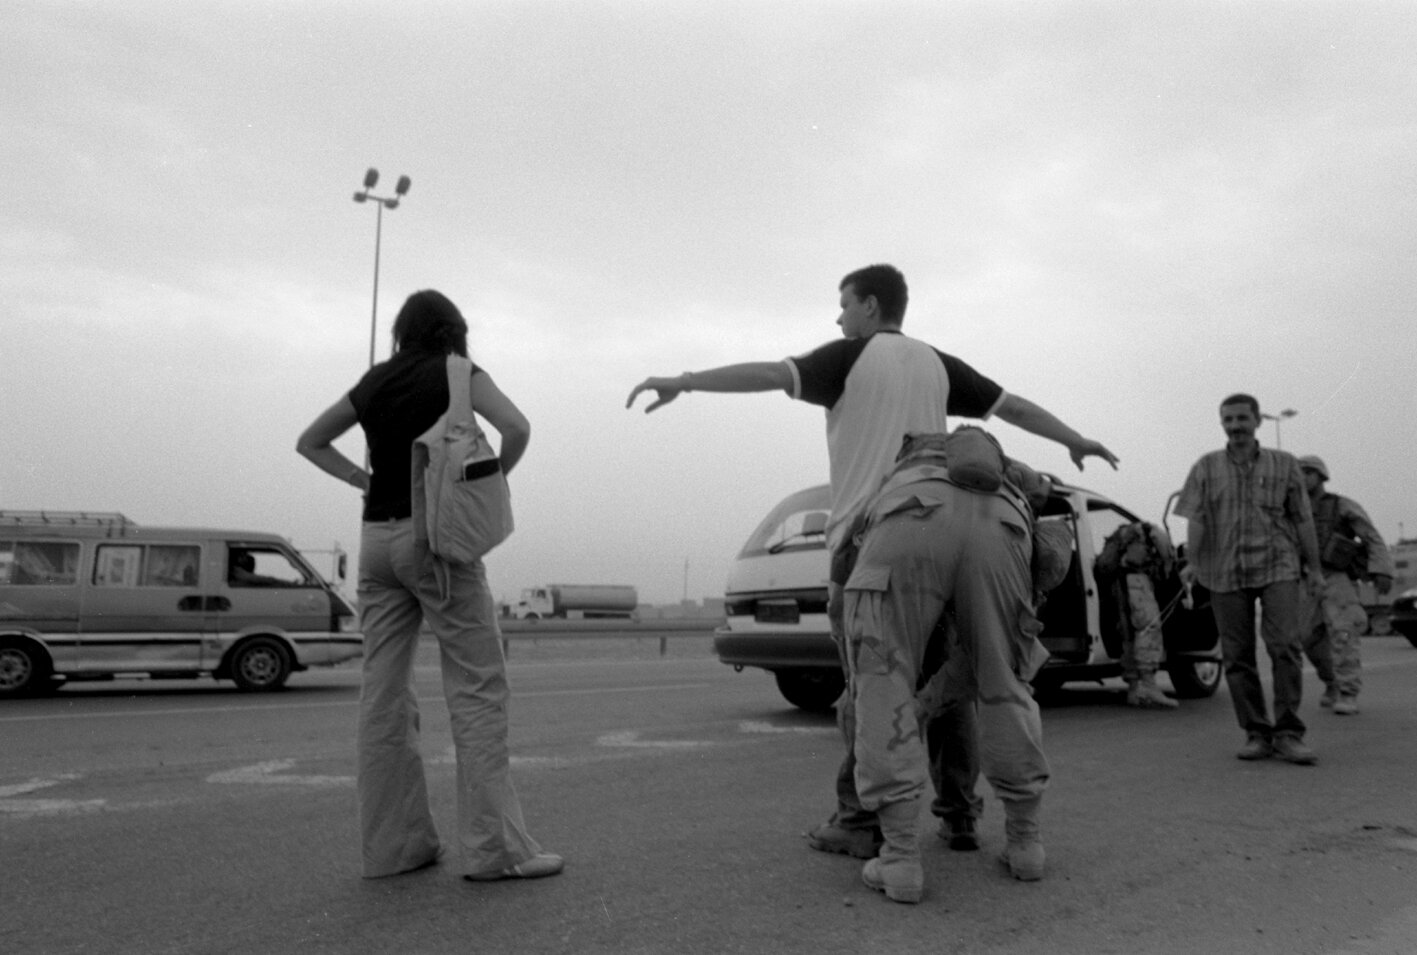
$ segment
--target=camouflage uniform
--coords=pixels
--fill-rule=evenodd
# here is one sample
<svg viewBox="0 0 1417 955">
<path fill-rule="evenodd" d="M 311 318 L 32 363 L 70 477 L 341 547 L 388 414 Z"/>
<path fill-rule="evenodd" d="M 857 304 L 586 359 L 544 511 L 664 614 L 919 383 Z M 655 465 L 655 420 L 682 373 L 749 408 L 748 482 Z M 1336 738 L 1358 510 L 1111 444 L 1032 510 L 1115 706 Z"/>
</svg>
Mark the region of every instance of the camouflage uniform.
<svg viewBox="0 0 1417 955">
<path fill-rule="evenodd" d="M 1356 698 L 1361 690 L 1361 634 L 1367 629 L 1367 616 L 1361 605 L 1355 583 L 1347 572 L 1324 569 L 1324 586 L 1322 595 L 1308 595 L 1308 623 L 1304 646 L 1305 653 L 1326 686 L 1325 705 L 1331 705 L 1335 699 Z"/>
<path fill-rule="evenodd" d="M 1124 641 L 1122 658 L 1123 674 L 1128 683 L 1152 680 L 1163 659 L 1164 654 L 1161 612 L 1155 596 L 1153 581 L 1146 572 L 1130 571 L 1125 574 L 1126 602 L 1128 608 L 1131 639 Z"/>
<path fill-rule="evenodd" d="M 1306 594 L 1305 637 L 1302 648 L 1327 687 L 1320 704 L 1342 714 L 1357 713 L 1356 699 L 1361 689 L 1361 636 L 1369 624 L 1355 585 L 1356 578 L 1370 576 L 1392 578 L 1396 571 L 1389 551 L 1363 508 L 1350 499 L 1323 490 L 1322 481 L 1329 479 L 1328 469 L 1320 457 L 1310 455 L 1299 458 L 1301 470 L 1315 474 L 1321 480 L 1310 499 L 1320 548 L 1324 583 L 1322 593 Z"/>
<path fill-rule="evenodd" d="M 1120 528 L 1109 537 L 1097 562 L 1096 570 L 1101 586 L 1110 586 L 1122 636 L 1122 665 L 1124 678 L 1128 684 L 1127 702 L 1134 707 L 1175 708 L 1179 705 L 1156 686 L 1155 675 L 1164 658 L 1164 641 L 1161 610 L 1155 595 L 1155 583 L 1171 573 L 1175 565 L 1174 552 L 1165 531 L 1154 525 L 1139 521 Z"/>
<path fill-rule="evenodd" d="M 849 684 L 855 712 L 855 782 L 861 805 L 878 814 L 884 839 L 876 872 L 899 866 L 919 871 L 918 816 L 928 772 L 916 692 L 929 639 L 946 606 L 953 605 L 961 654 L 977 693 L 982 771 L 1004 803 L 1009 846 L 1005 858 L 1020 879 L 1017 853 L 1033 852 L 1029 867 L 1039 878 L 1043 866 L 1038 814 L 1050 773 L 1042 747 L 1041 718 L 1027 683 L 1048 656 L 1037 638 L 1041 628 L 1032 606 L 1032 520 L 1024 499 L 1006 485 L 995 493 L 967 490 L 949 482 L 944 468 L 922 464 L 896 473 L 873 501 L 860 555 L 846 585 L 844 614 Z"/>
</svg>

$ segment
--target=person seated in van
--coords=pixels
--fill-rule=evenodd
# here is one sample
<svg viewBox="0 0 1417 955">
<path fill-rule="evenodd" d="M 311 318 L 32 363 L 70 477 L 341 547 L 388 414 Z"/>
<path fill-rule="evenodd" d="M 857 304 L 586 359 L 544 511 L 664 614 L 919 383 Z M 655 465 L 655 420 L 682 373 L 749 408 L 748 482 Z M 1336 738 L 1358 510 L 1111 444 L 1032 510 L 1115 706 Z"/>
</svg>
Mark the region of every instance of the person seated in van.
<svg viewBox="0 0 1417 955">
<path fill-rule="evenodd" d="M 256 573 L 256 563 L 254 555 L 247 549 L 234 549 L 230 551 L 229 562 L 228 583 L 233 586 L 249 586 L 253 587 L 274 586 L 284 586 L 285 580 Z"/>
</svg>

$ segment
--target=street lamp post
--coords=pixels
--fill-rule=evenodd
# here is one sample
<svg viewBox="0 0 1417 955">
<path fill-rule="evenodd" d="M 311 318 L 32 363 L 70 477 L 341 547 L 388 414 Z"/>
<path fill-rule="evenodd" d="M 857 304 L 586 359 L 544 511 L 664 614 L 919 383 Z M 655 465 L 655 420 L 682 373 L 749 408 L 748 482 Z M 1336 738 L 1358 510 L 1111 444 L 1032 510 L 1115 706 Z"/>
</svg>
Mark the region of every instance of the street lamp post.
<svg viewBox="0 0 1417 955">
<path fill-rule="evenodd" d="M 1297 415 L 1297 410 L 1290 408 L 1281 410 L 1277 415 L 1265 413 L 1261 414 L 1262 419 L 1274 421 L 1276 428 L 1276 448 L 1282 450 L 1281 424 L 1282 420 L 1291 418 Z"/>
<path fill-rule="evenodd" d="M 378 169 L 370 167 L 366 172 L 363 185 L 363 190 L 354 194 L 353 199 L 357 204 L 372 200 L 377 208 L 376 229 L 376 243 L 374 265 L 373 302 L 371 317 L 371 331 L 369 355 L 369 363 L 372 368 L 375 360 L 379 272 L 382 221 L 382 213 L 385 208 L 392 210 L 397 208 L 401 199 L 408 191 L 411 184 L 410 176 L 402 175 L 397 182 L 394 195 L 389 197 L 374 196 L 371 191 L 378 182 L 379 174 Z"/>
</svg>

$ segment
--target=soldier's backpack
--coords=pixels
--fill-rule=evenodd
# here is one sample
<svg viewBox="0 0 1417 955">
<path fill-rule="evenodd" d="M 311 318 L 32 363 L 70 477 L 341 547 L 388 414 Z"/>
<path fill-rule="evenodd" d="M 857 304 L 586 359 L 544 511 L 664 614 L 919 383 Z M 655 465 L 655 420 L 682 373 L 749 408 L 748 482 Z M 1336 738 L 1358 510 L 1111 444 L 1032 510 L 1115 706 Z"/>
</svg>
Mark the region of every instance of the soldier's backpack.
<svg viewBox="0 0 1417 955">
<path fill-rule="evenodd" d="M 912 432 L 904 436 L 892 475 L 923 461 L 930 460 L 947 468 L 949 481 L 972 490 L 992 493 L 1007 483 L 1027 501 L 1033 528 L 1032 572 L 1035 597 L 1040 599 L 1063 582 L 1070 567 L 1073 549 L 1072 527 L 1063 521 L 1039 521 L 1038 517 L 1053 490 L 1052 480 L 1020 461 L 1007 457 L 996 437 L 974 425 L 960 425 L 953 431 L 945 434 Z"/>
</svg>

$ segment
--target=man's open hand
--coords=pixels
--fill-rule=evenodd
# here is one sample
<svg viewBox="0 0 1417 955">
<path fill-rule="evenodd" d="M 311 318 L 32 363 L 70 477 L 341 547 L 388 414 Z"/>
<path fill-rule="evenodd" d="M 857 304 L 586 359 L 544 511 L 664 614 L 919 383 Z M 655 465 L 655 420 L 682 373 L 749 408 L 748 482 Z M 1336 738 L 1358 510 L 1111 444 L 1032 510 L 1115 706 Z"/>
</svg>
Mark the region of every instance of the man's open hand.
<svg viewBox="0 0 1417 955">
<path fill-rule="evenodd" d="M 1084 468 L 1083 461 L 1086 457 L 1093 456 L 1100 457 L 1107 461 L 1116 471 L 1119 459 L 1099 442 L 1085 439 L 1082 443 L 1070 449 L 1070 454 L 1074 463 L 1081 472 Z"/>
<path fill-rule="evenodd" d="M 676 399 L 684 390 L 683 378 L 680 376 L 672 378 L 651 377 L 633 388 L 627 400 L 626 409 L 632 407 L 636 398 L 644 391 L 654 391 L 657 395 L 657 399 L 645 408 L 646 414 Z"/>
</svg>

